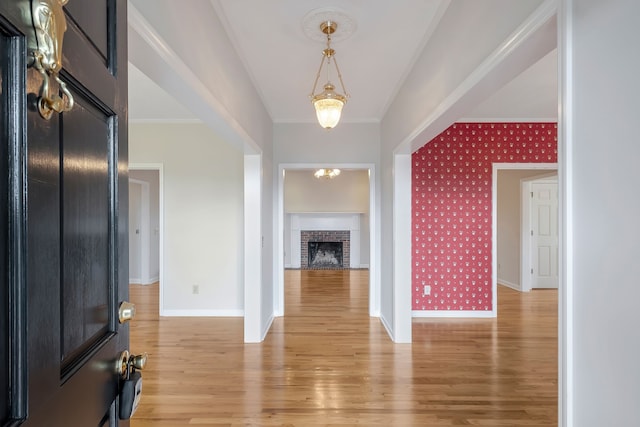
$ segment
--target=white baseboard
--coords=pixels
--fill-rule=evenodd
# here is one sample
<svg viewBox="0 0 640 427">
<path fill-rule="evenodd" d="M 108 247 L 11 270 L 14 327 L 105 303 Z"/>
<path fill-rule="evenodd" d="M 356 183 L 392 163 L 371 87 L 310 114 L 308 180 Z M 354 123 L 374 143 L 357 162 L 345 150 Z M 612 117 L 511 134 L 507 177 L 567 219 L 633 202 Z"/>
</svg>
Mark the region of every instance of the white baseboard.
<svg viewBox="0 0 640 427">
<path fill-rule="evenodd" d="M 359 268 L 364 269 L 369 269 L 369 264 L 361 264 Z"/>
<path fill-rule="evenodd" d="M 495 318 L 496 314 L 495 311 L 468 310 L 461 311 L 455 310 L 433 310 L 425 311 L 416 310 L 412 311 L 412 318 Z"/>
<path fill-rule="evenodd" d="M 522 290 L 519 284 L 517 284 L 498 278 L 497 280 L 497 284 L 500 285 L 522 292 Z"/>
<path fill-rule="evenodd" d="M 164 317 L 244 317 L 244 310 L 209 310 L 195 309 L 193 310 L 187 309 L 185 310 L 162 310 L 160 315 Z"/>
<path fill-rule="evenodd" d="M 294 267 L 291 266 L 291 264 L 285 264 L 284 268 L 286 269 L 290 269 Z"/>
<path fill-rule="evenodd" d="M 153 277 L 147 278 L 147 279 L 144 284 L 149 285 L 160 281 L 159 276 L 155 276 Z"/>
<path fill-rule="evenodd" d="M 129 284 L 142 285 L 150 285 L 159 281 L 159 277 L 151 277 L 153 278 L 148 278 L 144 279 L 140 278 L 130 278 L 129 280 Z"/>
</svg>

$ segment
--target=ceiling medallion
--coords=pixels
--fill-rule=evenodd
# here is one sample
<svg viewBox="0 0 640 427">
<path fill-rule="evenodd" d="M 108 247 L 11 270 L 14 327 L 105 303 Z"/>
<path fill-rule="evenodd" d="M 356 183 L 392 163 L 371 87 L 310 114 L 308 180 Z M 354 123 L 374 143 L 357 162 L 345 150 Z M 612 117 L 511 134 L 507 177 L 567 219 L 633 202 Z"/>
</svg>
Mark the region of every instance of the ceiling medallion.
<svg viewBox="0 0 640 427">
<path fill-rule="evenodd" d="M 322 42 L 326 41 L 326 35 L 317 29 L 325 22 L 333 22 L 337 23 L 337 28 L 335 32 L 331 34 L 332 42 L 338 42 L 347 39 L 356 31 L 357 27 L 355 19 L 342 10 L 337 8 L 328 7 L 324 8 L 314 9 L 305 15 L 302 21 L 302 29 L 306 36 L 312 40 Z"/>
</svg>

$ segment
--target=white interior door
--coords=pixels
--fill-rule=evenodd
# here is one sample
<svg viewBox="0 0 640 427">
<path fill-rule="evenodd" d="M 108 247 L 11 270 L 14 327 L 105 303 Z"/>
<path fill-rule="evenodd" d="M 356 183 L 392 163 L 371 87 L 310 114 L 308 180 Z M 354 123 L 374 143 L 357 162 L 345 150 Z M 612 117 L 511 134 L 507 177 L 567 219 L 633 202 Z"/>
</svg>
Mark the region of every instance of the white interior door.
<svg viewBox="0 0 640 427">
<path fill-rule="evenodd" d="M 532 243 L 532 288 L 558 288 L 558 182 L 542 182 L 535 182 L 531 183 L 532 201 L 531 207 Z"/>
</svg>

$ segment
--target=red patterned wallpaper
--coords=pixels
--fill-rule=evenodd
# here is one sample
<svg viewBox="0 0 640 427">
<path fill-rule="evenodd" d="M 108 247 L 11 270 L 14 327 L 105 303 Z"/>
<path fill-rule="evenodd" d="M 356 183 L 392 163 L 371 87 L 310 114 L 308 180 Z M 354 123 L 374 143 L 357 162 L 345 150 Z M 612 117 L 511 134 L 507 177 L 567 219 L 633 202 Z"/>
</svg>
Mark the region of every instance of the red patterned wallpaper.
<svg viewBox="0 0 640 427">
<path fill-rule="evenodd" d="M 557 163 L 557 125 L 553 123 L 457 123 L 412 154 L 413 218 L 412 266 L 413 280 L 413 310 L 492 310 L 492 163 Z M 424 285 L 431 285 L 431 295 L 423 295 Z"/>
</svg>

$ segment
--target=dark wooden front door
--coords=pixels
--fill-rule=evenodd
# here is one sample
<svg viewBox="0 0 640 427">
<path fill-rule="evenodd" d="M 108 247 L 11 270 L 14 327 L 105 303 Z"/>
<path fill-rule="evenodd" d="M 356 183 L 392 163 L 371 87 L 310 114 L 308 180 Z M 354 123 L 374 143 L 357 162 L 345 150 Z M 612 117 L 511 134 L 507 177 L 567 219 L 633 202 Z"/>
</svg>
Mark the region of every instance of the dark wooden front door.
<svg viewBox="0 0 640 427">
<path fill-rule="evenodd" d="M 128 348 L 128 327 L 118 323 L 118 305 L 128 297 L 128 257 L 127 95 L 126 0 L 70 0 L 64 8 L 66 23 L 60 76 L 75 101 L 74 107 L 47 120 L 40 115 L 36 106 L 44 77 L 30 64 L 29 49 L 35 26 L 28 15 L 34 0 L 3 0 L 0 5 L 0 255 L 4 259 L 0 269 L 0 426 L 61 427 L 117 425 L 117 400 L 119 377 L 115 372 L 117 355 Z M 57 92 L 59 84 L 51 82 Z"/>
</svg>

